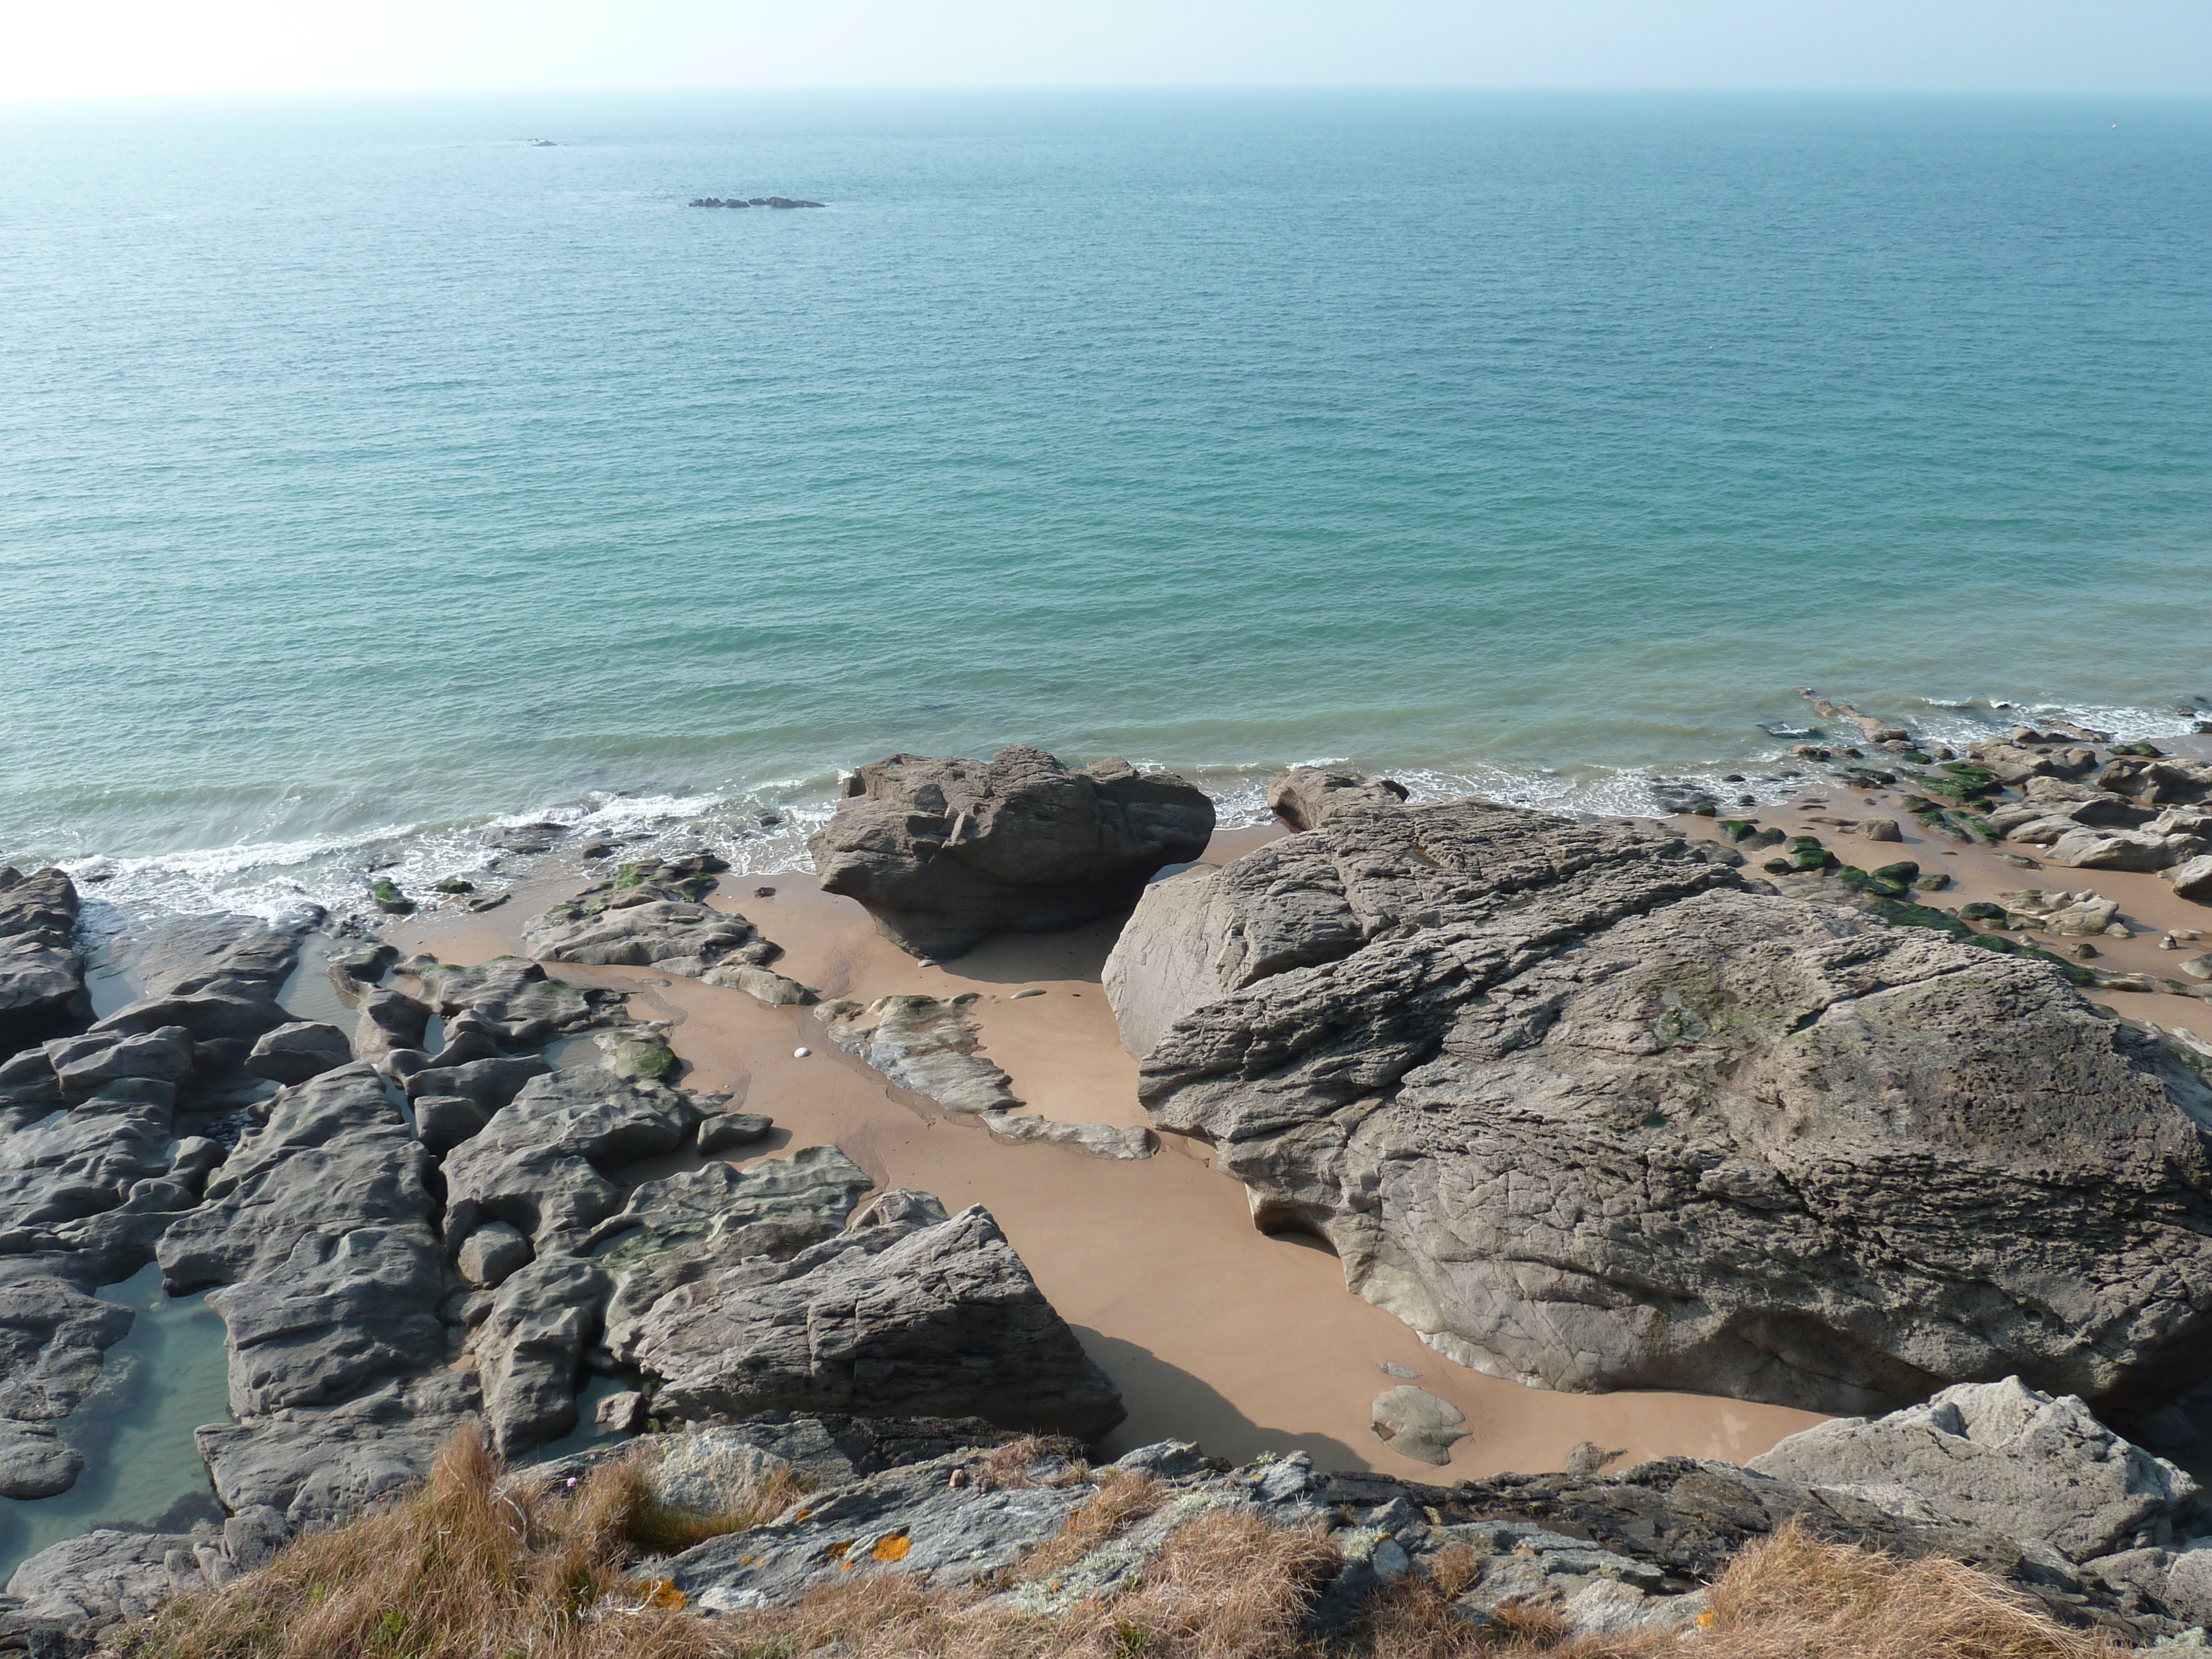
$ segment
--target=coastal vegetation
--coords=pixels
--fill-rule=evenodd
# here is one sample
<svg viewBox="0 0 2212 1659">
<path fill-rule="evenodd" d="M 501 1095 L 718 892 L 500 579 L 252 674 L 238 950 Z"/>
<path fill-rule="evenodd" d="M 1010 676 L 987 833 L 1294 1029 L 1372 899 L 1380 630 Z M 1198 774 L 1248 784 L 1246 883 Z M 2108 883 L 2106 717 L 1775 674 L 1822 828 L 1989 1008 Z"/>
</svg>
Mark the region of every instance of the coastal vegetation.
<svg viewBox="0 0 2212 1659">
<path fill-rule="evenodd" d="M 264 1566 L 219 1589 L 183 1596 L 112 1644 L 113 1659 L 1651 1659 L 1686 1650 L 1680 1632 L 1579 1636 L 1545 1609 L 1510 1606 L 1478 1618 L 1453 1605 L 1479 1569 L 1466 1550 L 1387 1587 L 1345 1628 L 1320 1632 L 1307 1618 L 1316 1596 L 1343 1564 L 1324 1532 L 1274 1528 L 1253 1516 L 1218 1511 L 1183 1526 L 1129 1589 L 1046 1614 L 1022 1611 L 1016 1591 L 1047 1581 L 1155 1513 L 1170 1499 L 1167 1488 L 1138 1474 L 1112 1477 L 1047 1541 L 1000 1573 L 958 1589 L 883 1574 L 824 1585 L 788 1607 L 693 1617 L 680 1590 L 653 1570 L 659 1553 L 756 1524 L 805 1501 L 788 1474 L 773 1474 L 729 1510 L 705 1516 L 672 1512 L 636 1462 L 615 1462 L 547 1491 L 510 1475 L 477 1434 L 465 1431 L 447 1442 L 423 1484 L 379 1513 L 299 1539 Z M 1913 1559 L 1816 1539 L 1794 1524 L 1741 1552 L 1708 1589 L 1688 1647 L 1702 1659 L 2094 1659 L 2118 1651 L 2099 1638 L 2058 1626 L 1989 1573 L 1938 1555 Z M 999 1474 L 1015 1478 L 1028 1448 L 1003 1448 Z"/>
</svg>

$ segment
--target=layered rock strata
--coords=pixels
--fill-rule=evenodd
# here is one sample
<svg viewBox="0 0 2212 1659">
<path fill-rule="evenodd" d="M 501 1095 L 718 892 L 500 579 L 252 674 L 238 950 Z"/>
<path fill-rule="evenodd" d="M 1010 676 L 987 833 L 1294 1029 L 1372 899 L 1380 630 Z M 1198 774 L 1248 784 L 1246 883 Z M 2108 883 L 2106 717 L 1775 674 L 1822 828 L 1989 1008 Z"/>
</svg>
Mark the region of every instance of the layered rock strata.
<svg viewBox="0 0 2212 1659">
<path fill-rule="evenodd" d="M 1124 1418 L 1118 1389 L 1082 1349 L 987 1211 L 974 1206 L 949 1218 L 933 1196 L 893 1194 L 856 1212 L 843 1233 L 782 1260 L 747 1259 L 664 1294 L 628 1333 L 620 1353 L 659 1380 L 655 1407 L 684 1418 L 739 1415 L 765 1409 L 893 1410 L 915 1415 L 977 1415 L 1006 1425 L 1097 1439 Z"/>
</svg>

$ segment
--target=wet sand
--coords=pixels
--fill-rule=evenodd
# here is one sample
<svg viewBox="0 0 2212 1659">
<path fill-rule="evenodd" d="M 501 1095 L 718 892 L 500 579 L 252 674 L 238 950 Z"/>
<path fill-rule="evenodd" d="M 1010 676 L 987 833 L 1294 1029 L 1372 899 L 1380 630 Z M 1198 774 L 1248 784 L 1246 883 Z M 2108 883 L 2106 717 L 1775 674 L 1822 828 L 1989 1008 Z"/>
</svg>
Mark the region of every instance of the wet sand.
<svg viewBox="0 0 2212 1659">
<path fill-rule="evenodd" d="M 1130 1419 L 1106 1443 L 1109 1453 L 1164 1437 L 1190 1438 L 1219 1456 L 1305 1449 L 1322 1465 L 1436 1480 L 1555 1469 L 1586 1439 L 1633 1461 L 1668 1454 L 1743 1460 L 1819 1419 L 1814 1414 L 1740 1401 L 1672 1394 L 1570 1395 L 1529 1389 L 1461 1369 L 1425 1347 L 1402 1323 L 1346 1291 L 1339 1261 L 1317 1241 L 1261 1235 L 1250 1225 L 1243 1188 L 1212 1170 L 1204 1148 L 1169 1138 L 1152 1159 L 1120 1164 L 1050 1145 L 1001 1146 L 975 1124 L 896 1088 L 829 1042 L 809 1009 L 770 1009 L 741 993 L 641 970 L 558 966 L 560 978 L 630 990 L 635 1017 L 672 1022 L 672 1046 L 690 1066 L 685 1086 L 731 1091 L 777 1123 L 765 1154 L 834 1142 L 882 1184 L 931 1190 L 951 1207 L 981 1202 L 994 1213 L 1048 1297 L 1123 1389 Z M 1098 977 L 1118 921 L 1048 936 L 997 938 L 943 968 L 922 968 L 880 938 L 857 903 L 820 893 L 807 873 L 726 879 L 711 902 L 742 913 L 787 950 L 778 969 L 831 996 L 975 993 L 985 1050 L 1033 1109 L 1061 1121 L 1140 1125 L 1134 1060 L 1124 1052 Z M 1369 1431 L 1370 1401 L 1399 1380 L 1379 1369 L 1386 1360 L 1419 1374 L 1419 1385 L 1459 1406 L 1470 1426 L 1446 1471 L 1398 1456 Z M 518 949 L 521 923 L 576 883 L 543 884 L 479 918 L 426 920 L 390 930 L 393 943 L 464 963 Z M 1278 831 L 1244 829 L 1218 836 L 1208 859 L 1236 857 Z"/>
</svg>

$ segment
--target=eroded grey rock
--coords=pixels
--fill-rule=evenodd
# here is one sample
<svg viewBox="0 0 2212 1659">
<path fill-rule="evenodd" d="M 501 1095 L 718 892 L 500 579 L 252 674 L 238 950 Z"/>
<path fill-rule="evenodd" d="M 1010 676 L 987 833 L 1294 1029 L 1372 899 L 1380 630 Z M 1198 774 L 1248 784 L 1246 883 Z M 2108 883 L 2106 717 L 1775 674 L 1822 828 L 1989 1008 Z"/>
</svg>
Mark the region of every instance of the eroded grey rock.
<svg viewBox="0 0 2212 1659">
<path fill-rule="evenodd" d="M 592 1241 L 614 1240 L 599 1256 L 614 1286 L 605 1318 L 610 1349 L 627 1358 L 638 1335 L 638 1323 L 665 1295 L 751 1257 L 782 1261 L 843 1231 L 859 1200 L 875 1183 L 834 1146 L 803 1148 L 787 1158 L 760 1160 L 741 1172 L 723 1163 L 640 1184 L 620 1212 L 599 1226 Z"/>
<path fill-rule="evenodd" d="M 525 943 L 539 959 L 605 965 L 658 966 L 666 971 L 698 978 L 725 962 L 763 966 L 781 953 L 742 915 L 720 911 L 690 899 L 670 896 L 655 888 L 641 887 L 622 892 L 603 884 L 536 917 L 524 930 Z"/>
<path fill-rule="evenodd" d="M 587 990 L 552 980 L 538 963 L 518 957 L 501 957 L 474 968 L 441 966 L 423 976 L 424 1000 L 448 1021 L 467 1015 L 501 1044 L 509 1048 L 534 1047 L 562 1033 L 590 1025 L 617 996 L 611 992 Z"/>
<path fill-rule="evenodd" d="M 702 1154 L 716 1156 L 741 1146 L 754 1145 L 764 1139 L 773 1127 L 772 1120 L 765 1115 L 743 1112 L 720 1112 L 709 1115 L 700 1126 L 696 1143 Z"/>
<path fill-rule="evenodd" d="M 73 944 L 80 902 L 74 884 L 60 869 L 44 869 L 27 875 L 12 866 L 0 866 L 0 1060 L 75 1024 L 90 1013 L 84 987 L 84 960 Z"/>
<path fill-rule="evenodd" d="M 412 1373 L 443 1354 L 444 1334 L 434 1311 L 444 1293 L 444 1270 L 430 1220 L 435 1207 L 425 1182 L 428 1160 L 380 1078 L 359 1061 L 278 1093 L 264 1125 L 248 1134 L 209 1182 L 205 1203 L 168 1226 L 156 1253 L 172 1293 L 218 1285 L 208 1301 L 226 1320 L 233 1410 L 242 1417 L 343 1400 L 382 1377 Z"/>
<path fill-rule="evenodd" d="M 1449 1463 L 1452 1446 L 1467 1437 L 1465 1414 L 1449 1402 L 1408 1383 L 1383 1391 L 1372 1402 L 1370 1415 L 1373 1433 L 1399 1455 L 1438 1466 Z"/>
<path fill-rule="evenodd" d="M 2163 1522 L 2169 1540 L 2172 1522 L 2198 1495 L 2196 1483 L 2179 1468 L 2123 1440 L 2095 1419 L 2077 1397 L 2051 1398 L 2011 1377 L 1999 1382 L 1956 1384 L 1926 1403 L 1877 1419 L 1836 1419 L 1787 1437 L 1747 1465 L 1754 1471 L 1854 1494 L 1900 1516 L 2047 1541 L 2078 1562 L 2113 1553 Z"/>
<path fill-rule="evenodd" d="M 284 1085 L 296 1084 L 351 1062 L 354 1057 L 347 1034 L 334 1025 L 316 1022 L 291 1021 L 268 1030 L 257 1039 L 243 1066 L 249 1073 Z"/>
<path fill-rule="evenodd" d="M 969 1585 L 1054 1535 L 1091 1493 L 1087 1484 L 1000 1486 L 974 1478 L 951 1485 L 955 1474 L 973 1474 L 984 1462 L 981 1454 L 965 1452 L 879 1474 L 816 1495 L 772 1525 L 724 1535 L 678 1555 L 669 1565 L 668 1575 L 693 1603 L 709 1612 L 732 1612 L 787 1605 L 817 1585 L 887 1572 L 941 1589 Z"/>
<path fill-rule="evenodd" d="M 975 1415 L 1006 1424 L 1096 1439 L 1123 1418 L 1118 1390 L 1083 1351 L 987 1212 L 976 1206 L 941 1222 L 894 1221 L 857 1228 L 782 1261 L 747 1261 L 665 1294 L 637 1323 L 624 1355 L 660 1380 L 655 1406 L 681 1417 L 735 1416 L 766 1409 L 852 1409 L 924 1415 Z"/>
<path fill-rule="evenodd" d="M 505 1222 L 488 1221 L 465 1235 L 456 1253 L 456 1267 L 465 1282 L 478 1288 L 495 1288 L 532 1258 L 531 1242 L 517 1229 Z"/>
<path fill-rule="evenodd" d="M 772 1006 L 813 1005 L 818 1000 L 817 992 L 801 983 L 766 968 L 737 961 L 714 966 L 700 976 L 707 982 L 738 989 Z"/>
<path fill-rule="evenodd" d="M 1010 1143 L 1041 1143 L 1066 1146 L 1092 1156 L 1122 1161 L 1139 1160 L 1151 1158 L 1158 1149 L 1157 1138 L 1145 1127 L 1063 1122 L 1030 1114 L 989 1113 L 979 1120 L 994 1139 Z"/>
<path fill-rule="evenodd" d="M 434 1369 L 412 1378 L 387 1382 L 333 1409 L 284 1408 L 246 1421 L 203 1426 L 195 1437 L 224 1506 L 236 1513 L 261 1506 L 276 1510 L 295 1528 L 336 1524 L 425 1478 L 441 1445 L 477 1415 L 482 1405 L 476 1375 L 464 1369 Z"/>
<path fill-rule="evenodd" d="M 1391 807 L 1405 802 L 1410 792 L 1392 779 L 1371 780 L 1358 773 L 1343 769 L 1307 766 L 1292 769 L 1273 780 L 1267 793 L 1270 811 L 1295 831 L 1312 830 L 1340 810 L 1364 806 Z"/>
<path fill-rule="evenodd" d="M 578 1420 L 575 1396 L 584 1350 L 597 1334 L 602 1304 L 611 1283 L 599 1264 L 575 1256 L 558 1255 L 537 1260 L 514 1270 L 502 1283 L 490 1315 L 477 1330 L 471 1345 L 477 1361 L 487 1421 L 496 1449 L 505 1455 L 534 1447 L 567 1433 Z"/>
<path fill-rule="evenodd" d="M 1198 963 L 1175 994 L 1140 1003 L 1141 1097 L 1159 1128 L 1201 1136 L 1250 1193 L 1257 1224 L 1323 1234 L 1344 1261 L 1348 1283 L 1461 1364 L 1557 1389 L 1682 1388 L 1826 1410 L 1884 1409 L 1965 1377 L 2016 1372 L 2036 1387 L 2151 1405 L 2197 1380 L 2192 1308 L 2212 1290 L 2212 1230 L 2197 1218 L 2212 1094 L 2167 1048 L 2096 1016 L 2054 969 L 1823 904 L 1741 890 L 1741 878 L 1672 838 L 1476 802 L 1349 811 L 1206 876 L 1176 876 L 1139 904 L 1116 958 Z M 1109 970 L 1118 1012 L 1130 980 Z"/>
<path fill-rule="evenodd" d="M 0 1497 L 18 1500 L 43 1498 L 62 1493 L 74 1485 L 84 1465 L 83 1455 L 61 1440 L 53 1427 L 42 1423 L 27 1423 L 12 1417 L 0 1417 Z"/>
<path fill-rule="evenodd" d="M 623 1206 L 624 1191 L 607 1173 L 642 1158 L 673 1151 L 701 1115 L 680 1091 L 621 1079 L 597 1067 L 569 1067 L 531 1079 L 485 1128 L 453 1149 L 445 1158 L 448 1237 L 463 1238 L 487 1220 L 505 1220 L 531 1237 L 538 1254 L 579 1249 L 585 1234 Z"/>
</svg>

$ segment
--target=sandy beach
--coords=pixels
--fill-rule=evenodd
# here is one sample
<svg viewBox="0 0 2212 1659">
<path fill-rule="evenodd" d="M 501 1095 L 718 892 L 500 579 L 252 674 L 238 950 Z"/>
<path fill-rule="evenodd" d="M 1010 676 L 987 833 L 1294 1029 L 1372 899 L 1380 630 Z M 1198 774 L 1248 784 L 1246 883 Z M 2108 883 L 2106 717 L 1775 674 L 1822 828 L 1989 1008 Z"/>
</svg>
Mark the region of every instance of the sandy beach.
<svg viewBox="0 0 2212 1659">
<path fill-rule="evenodd" d="M 744 994 L 643 969 L 559 965 L 559 977 L 628 991 L 635 1018 L 666 1023 L 689 1087 L 726 1092 L 777 1126 L 753 1158 L 834 1142 L 884 1186 L 927 1189 L 953 1206 L 981 1202 L 1000 1220 L 1049 1297 L 1124 1390 L 1130 1414 L 1109 1450 L 1175 1436 L 1231 1458 L 1302 1447 L 1328 1466 L 1413 1475 L 1427 1468 L 1395 1454 L 1369 1430 L 1369 1402 L 1405 1372 L 1466 1412 L 1472 1433 L 1454 1450 L 1452 1477 L 1554 1469 L 1584 1440 L 1633 1461 L 1667 1454 L 1744 1460 L 1817 1419 L 1803 1412 L 1686 1394 L 1555 1394 L 1488 1377 L 1444 1360 L 1399 1322 L 1346 1291 L 1338 1261 L 1318 1241 L 1256 1232 L 1241 1187 L 1214 1171 L 1205 1146 L 1170 1135 L 1149 1161 L 1117 1163 L 1056 1146 L 999 1144 L 975 1123 L 896 1087 L 828 1040 L 811 1008 L 769 1008 Z M 830 997 L 975 994 L 983 1047 L 1031 1110 L 1062 1121 L 1142 1126 L 1135 1061 L 1124 1051 L 1099 979 L 1119 919 L 1052 935 L 999 935 L 951 963 L 923 966 L 879 936 L 858 903 L 820 892 L 810 873 L 726 878 L 710 903 L 744 915 L 785 949 L 777 969 Z M 1867 867 L 1909 858 L 1953 878 L 1937 900 L 1948 908 L 2030 886 L 2102 892 L 2118 900 L 2132 939 L 2100 938 L 2098 968 L 2171 975 L 2179 957 L 2159 948 L 2160 934 L 2209 920 L 2155 876 L 2021 866 L 2005 861 L 2038 849 L 1931 841 L 1892 793 L 1811 787 L 1786 805 L 1741 811 L 1788 834 L 1819 834 L 1844 860 Z M 401 949 L 468 963 L 519 949 L 524 922 L 587 878 L 534 882 L 495 911 L 416 919 L 389 930 Z M 2123 1015 L 2212 1034 L 2212 1009 L 2193 997 L 2092 991 Z M 1206 860 L 1226 863 L 1284 831 L 1266 826 L 1217 832 Z M 1873 842 L 1832 820 L 1896 819 L 1902 842 Z M 1717 836 L 1716 820 L 1690 815 L 1668 821 L 1692 837 Z M 666 1159 L 635 1176 L 680 1167 Z"/>
<path fill-rule="evenodd" d="M 729 1091 L 778 1126 L 760 1157 L 834 1142 L 880 1183 L 933 1191 L 951 1206 L 983 1203 L 1017 1246 L 1045 1292 L 1122 1389 L 1130 1416 L 1106 1444 L 1109 1452 L 1173 1437 L 1231 1458 L 1303 1448 L 1326 1467 L 1437 1478 L 1432 1467 L 1395 1455 L 1370 1431 L 1370 1402 L 1406 1371 L 1467 1413 L 1471 1434 L 1456 1446 L 1447 1479 L 1554 1469 L 1584 1440 L 1632 1462 L 1668 1454 L 1743 1460 L 1818 1419 L 1809 1413 L 1737 1401 L 1669 1394 L 1571 1395 L 1528 1389 L 1458 1367 L 1427 1348 L 1399 1321 L 1346 1291 L 1337 1259 L 1316 1240 L 1264 1235 L 1252 1228 L 1243 1188 L 1213 1170 L 1204 1147 L 1170 1136 L 1152 1159 L 1122 1164 L 1051 1145 L 1003 1146 L 975 1124 L 900 1089 L 828 1041 L 809 1008 L 769 1008 L 744 994 L 642 969 L 562 965 L 559 978 L 630 991 L 635 1018 L 667 1023 L 690 1088 Z M 1061 1121 L 1140 1125 L 1136 1062 L 1124 1052 L 1098 977 L 1119 921 L 1042 937 L 1000 936 L 944 967 L 923 968 L 882 939 L 856 902 L 818 892 L 810 874 L 727 879 L 709 902 L 744 915 L 787 950 L 777 969 L 834 997 L 976 994 L 984 1049 L 1033 1109 Z M 482 917 L 428 919 L 389 930 L 395 945 L 465 963 L 519 949 L 522 923 L 577 882 L 538 884 Z M 1225 862 L 1281 831 L 1250 828 L 1218 833 L 1206 858 Z"/>
</svg>

